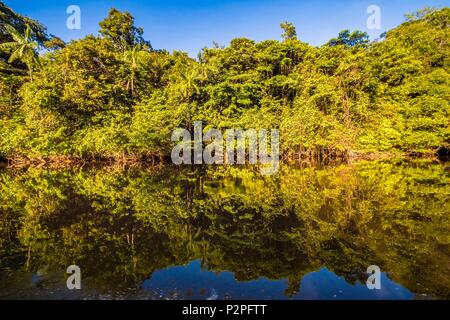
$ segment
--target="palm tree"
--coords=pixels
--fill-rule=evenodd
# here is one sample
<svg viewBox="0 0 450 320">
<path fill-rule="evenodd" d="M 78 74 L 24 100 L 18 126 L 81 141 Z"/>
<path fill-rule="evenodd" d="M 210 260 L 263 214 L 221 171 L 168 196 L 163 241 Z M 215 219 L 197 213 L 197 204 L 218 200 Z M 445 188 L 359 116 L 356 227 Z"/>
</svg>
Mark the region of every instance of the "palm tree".
<svg viewBox="0 0 450 320">
<path fill-rule="evenodd" d="M 123 60 L 128 68 L 129 68 L 129 72 L 127 76 L 126 83 L 126 87 L 127 91 L 131 91 L 132 98 L 133 96 L 134 98 L 135 90 L 135 84 L 140 65 L 139 64 L 139 53 L 141 50 L 141 46 L 139 45 L 135 45 L 124 52 L 124 55 Z"/>
<path fill-rule="evenodd" d="M 200 79 L 200 75 L 198 70 L 196 68 L 192 68 L 186 67 L 186 69 L 180 75 L 182 81 L 181 86 L 181 91 L 183 100 L 189 103 L 191 102 L 191 98 L 194 93 L 194 92 L 199 93 L 200 89 L 196 82 Z"/>
<path fill-rule="evenodd" d="M 0 50 L 5 51 L 12 52 L 9 58 L 8 63 L 12 63 L 17 60 L 20 60 L 26 64 L 28 68 L 31 81 L 33 80 L 32 76 L 33 70 L 33 65 L 39 65 L 39 59 L 36 51 L 40 45 L 35 41 L 33 41 L 32 34 L 32 30 L 27 23 L 24 35 L 21 35 L 13 26 L 6 24 L 4 26 L 9 33 L 12 37 L 14 41 L 12 42 L 0 43 Z"/>
<path fill-rule="evenodd" d="M 181 93 L 182 102 L 186 103 L 185 117 L 186 121 L 186 126 L 190 132 L 191 129 L 191 107 L 192 97 L 195 93 L 200 94 L 200 88 L 197 82 L 200 78 L 198 70 L 194 67 L 185 66 L 184 70 L 179 74 L 181 82 L 178 87 Z"/>
</svg>

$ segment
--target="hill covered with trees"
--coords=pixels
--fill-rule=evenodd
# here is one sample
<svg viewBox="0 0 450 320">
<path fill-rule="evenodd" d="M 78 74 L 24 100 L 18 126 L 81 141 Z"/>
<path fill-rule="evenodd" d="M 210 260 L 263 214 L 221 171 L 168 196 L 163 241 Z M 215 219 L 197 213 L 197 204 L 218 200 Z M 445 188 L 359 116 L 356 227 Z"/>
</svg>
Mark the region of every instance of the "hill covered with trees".
<svg viewBox="0 0 450 320">
<path fill-rule="evenodd" d="M 48 34 L 42 24 L 17 14 L 0 2 L 0 156 L 6 159 L 59 157 L 137 159 L 168 156 L 173 145 L 169 138 L 173 130 L 180 127 L 190 129 L 194 121 L 202 120 L 205 128 L 279 128 L 281 133 L 281 147 L 284 158 L 336 158 L 372 154 L 435 154 L 448 151 L 450 144 L 449 114 L 450 110 L 449 39 L 450 9 L 432 10 L 427 9 L 408 16 L 406 22 L 385 34 L 376 42 L 369 42 L 367 33 L 344 30 L 322 47 L 313 47 L 301 41 L 301 35 L 291 23 L 282 23 L 282 41 L 270 40 L 259 42 L 243 38 L 234 39 L 227 47 L 215 46 L 203 49 L 196 60 L 184 53 L 156 50 L 143 37 L 143 30 L 134 25 L 134 18 L 128 13 L 112 9 L 106 19 L 100 23 L 99 33 L 68 43 Z"/>
</svg>

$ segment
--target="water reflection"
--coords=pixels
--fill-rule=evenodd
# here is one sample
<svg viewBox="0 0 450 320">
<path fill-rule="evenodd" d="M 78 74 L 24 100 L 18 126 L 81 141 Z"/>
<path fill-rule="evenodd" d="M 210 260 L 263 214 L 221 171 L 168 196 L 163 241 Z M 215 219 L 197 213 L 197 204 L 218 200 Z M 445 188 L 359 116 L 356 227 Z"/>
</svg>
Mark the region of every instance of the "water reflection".
<svg viewBox="0 0 450 320">
<path fill-rule="evenodd" d="M 262 177 L 257 168 L 187 168 L 131 169 L 125 170 L 110 168 L 60 170 L 34 169 L 0 172 L 0 298 L 36 298 L 227 299 L 373 299 L 450 298 L 449 237 L 450 221 L 448 168 L 438 163 L 422 162 L 362 162 L 357 164 L 323 168 L 304 168 L 284 166 L 278 176 Z M 64 270 L 73 264 L 80 266 L 83 274 L 83 291 L 70 293 L 65 287 Z M 369 265 L 379 265 L 383 271 L 383 290 L 371 293 L 364 285 L 367 276 L 365 271 Z"/>
<path fill-rule="evenodd" d="M 368 290 L 365 284 L 358 283 L 350 284 L 343 278 L 336 275 L 326 268 L 305 275 L 301 281 L 299 292 L 288 296 L 285 291 L 290 287 L 288 279 L 272 280 L 265 278 L 241 282 L 237 281 L 232 272 L 214 272 L 202 269 L 200 259 L 185 266 L 179 266 L 157 271 L 142 284 L 143 289 L 161 297 L 168 297 L 193 300 L 214 300 L 239 299 L 243 300 L 262 299 L 284 300 L 288 299 L 303 300 L 405 300 L 413 298 L 413 294 L 408 290 L 390 280 L 384 272 L 381 278 L 381 290 Z"/>
</svg>

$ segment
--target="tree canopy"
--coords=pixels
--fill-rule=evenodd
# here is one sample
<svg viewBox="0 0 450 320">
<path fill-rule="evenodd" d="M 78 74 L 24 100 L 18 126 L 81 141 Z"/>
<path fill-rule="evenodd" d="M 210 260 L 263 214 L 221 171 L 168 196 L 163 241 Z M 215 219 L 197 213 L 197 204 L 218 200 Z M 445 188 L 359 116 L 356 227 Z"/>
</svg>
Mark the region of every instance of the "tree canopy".
<svg viewBox="0 0 450 320">
<path fill-rule="evenodd" d="M 169 140 L 172 130 L 179 127 L 190 129 L 194 121 L 202 119 L 205 128 L 279 128 L 281 133 L 281 149 L 285 157 L 330 159 L 372 153 L 409 154 L 435 154 L 439 150 L 448 150 L 450 141 L 449 110 L 449 30 L 450 9 L 426 10 L 411 16 L 405 23 L 386 33 L 385 38 L 370 43 L 365 32 L 344 30 L 322 47 L 313 47 L 298 39 L 294 24 L 281 23 L 283 41 L 269 40 L 258 42 L 244 38 L 233 39 L 228 46 L 204 48 L 196 60 L 179 51 L 154 50 L 143 36 L 143 29 L 135 26 L 132 14 L 112 9 L 107 18 L 100 23 L 99 33 L 66 44 L 56 38 L 51 39 L 46 52 L 40 51 L 39 64 L 32 64 L 33 79 L 25 72 L 12 72 L 13 68 L 27 70 L 27 59 L 8 61 L 12 51 L 2 50 L 0 86 L 0 155 L 7 158 L 65 156 L 85 157 L 168 156 L 173 143 Z M 40 44 L 49 39 L 40 24 L 16 14 L 2 4 L 2 25 L 0 32 L 2 48 L 13 42 L 19 43 L 6 28 L 7 23 L 22 37 L 29 31 L 29 39 Z"/>
</svg>

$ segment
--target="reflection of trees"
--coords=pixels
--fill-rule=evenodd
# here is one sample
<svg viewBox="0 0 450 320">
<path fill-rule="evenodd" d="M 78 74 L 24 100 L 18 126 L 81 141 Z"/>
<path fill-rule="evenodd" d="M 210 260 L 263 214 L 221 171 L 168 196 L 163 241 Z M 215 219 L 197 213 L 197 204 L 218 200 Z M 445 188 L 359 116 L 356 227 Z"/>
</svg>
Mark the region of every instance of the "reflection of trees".
<svg viewBox="0 0 450 320">
<path fill-rule="evenodd" d="M 296 293 L 302 276 L 325 266 L 352 282 L 359 280 L 369 264 L 379 264 L 396 281 L 417 293 L 428 293 L 448 298 L 450 284 L 448 279 L 449 209 L 448 173 L 442 165 L 426 163 L 401 164 L 379 162 L 322 169 L 286 167 L 277 177 L 260 177 L 257 169 L 220 168 L 210 171 L 203 169 L 181 171 L 171 168 L 157 172 L 96 170 L 70 172 L 31 170 L 22 173 L 4 172 L 0 174 L 0 267 L 15 269 L 20 265 L 33 271 L 61 270 L 74 263 L 82 266 L 90 285 L 100 290 L 135 286 L 155 270 L 185 263 L 200 258 L 204 267 L 216 271 L 233 271 L 238 280 L 251 280 L 262 276 L 272 279 L 287 278 L 291 282 L 286 294 Z"/>
</svg>

